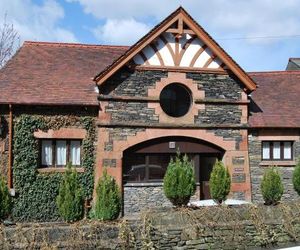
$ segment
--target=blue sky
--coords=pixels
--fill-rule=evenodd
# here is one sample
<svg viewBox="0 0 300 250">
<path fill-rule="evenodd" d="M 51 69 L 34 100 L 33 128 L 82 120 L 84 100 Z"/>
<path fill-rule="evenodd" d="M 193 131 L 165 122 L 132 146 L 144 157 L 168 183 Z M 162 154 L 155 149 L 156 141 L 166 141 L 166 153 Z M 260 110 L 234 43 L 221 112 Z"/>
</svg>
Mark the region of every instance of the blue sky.
<svg viewBox="0 0 300 250">
<path fill-rule="evenodd" d="M 300 57 L 300 0 L 294 0 L 197 0 L 153 0 L 149 1 L 135 0 L 0 0 L 0 19 L 6 12 L 8 21 L 14 24 L 19 33 L 22 40 L 72 42 L 99 44 L 110 44 L 129 45 L 135 42 L 155 25 L 181 5 L 187 10 L 202 27 L 206 29 L 233 58 L 247 71 L 284 70 L 289 57 Z"/>
</svg>

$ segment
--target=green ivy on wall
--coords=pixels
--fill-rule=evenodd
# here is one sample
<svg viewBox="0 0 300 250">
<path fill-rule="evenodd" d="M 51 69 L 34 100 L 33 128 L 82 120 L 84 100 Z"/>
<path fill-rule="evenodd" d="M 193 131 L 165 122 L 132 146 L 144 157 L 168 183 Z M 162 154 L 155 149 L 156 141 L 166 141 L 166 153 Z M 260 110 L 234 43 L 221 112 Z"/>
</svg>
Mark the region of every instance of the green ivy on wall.
<svg viewBox="0 0 300 250">
<path fill-rule="evenodd" d="M 39 154 L 38 149 L 38 140 L 34 138 L 34 131 L 39 130 L 58 129 L 62 127 L 73 126 L 79 126 L 87 130 L 87 135 L 82 144 L 83 150 L 82 165 L 84 172 L 79 175 L 81 184 L 86 198 L 92 198 L 94 182 L 93 173 L 94 161 L 94 150 L 95 129 L 93 117 L 58 116 L 44 117 L 39 116 L 21 115 L 16 124 L 14 130 L 14 163 L 13 167 L 14 179 L 14 185 L 16 192 L 16 196 L 14 200 L 13 213 L 13 218 L 17 221 L 51 221 L 60 220 L 56 204 L 56 197 L 58 193 L 59 187 L 62 177 L 62 173 L 53 173 L 41 174 L 37 172 Z"/>
</svg>

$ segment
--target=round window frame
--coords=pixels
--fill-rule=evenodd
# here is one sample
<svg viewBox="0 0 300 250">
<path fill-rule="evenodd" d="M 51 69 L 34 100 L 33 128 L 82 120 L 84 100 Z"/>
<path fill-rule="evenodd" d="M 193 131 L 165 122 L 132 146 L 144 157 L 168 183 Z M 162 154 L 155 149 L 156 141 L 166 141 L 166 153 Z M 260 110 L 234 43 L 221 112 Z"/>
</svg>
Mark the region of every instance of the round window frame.
<svg viewBox="0 0 300 250">
<path fill-rule="evenodd" d="M 178 82 L 172 82 L 163 87 L 160 93 L 159 97 L 159 101 L 160 107 L 166 116 L 177 119 L 179 119 L 187 115 L 190 111 L 193 105 L 193 97 L 192 92 L 189 87 L 188 88 L 185 84 Z M 189 104 L 187 109 L 185 113 L 181 115 L 177 116 L 174 116 L 166 112 L 164 107 L 163 106 L 161 102 L 162 98 L 163 91 L 167 88 L 168 88 L 173 85 L 176 85 L 180 87 L 185 90 L 189 98 Z"/>
</svg>

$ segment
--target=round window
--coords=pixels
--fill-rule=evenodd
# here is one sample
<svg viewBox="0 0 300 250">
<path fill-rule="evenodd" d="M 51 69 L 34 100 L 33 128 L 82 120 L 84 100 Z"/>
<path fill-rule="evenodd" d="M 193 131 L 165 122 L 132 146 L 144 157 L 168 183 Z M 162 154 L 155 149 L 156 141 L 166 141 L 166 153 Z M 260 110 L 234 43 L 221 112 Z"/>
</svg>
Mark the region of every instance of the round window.
<svg viewBox="0 0 300 250">
<path fill-rule="evenodd" d="M 160 103 L 161 107 L 166 114 L 173 117 L 179 117 L 183 116 L 188 112 L 191 105 L 191 96 L 190 92 L 184 85 L 177 83 L 173 83 L 168 85 L 161 91 L 160 98 Z"/>
</svg>

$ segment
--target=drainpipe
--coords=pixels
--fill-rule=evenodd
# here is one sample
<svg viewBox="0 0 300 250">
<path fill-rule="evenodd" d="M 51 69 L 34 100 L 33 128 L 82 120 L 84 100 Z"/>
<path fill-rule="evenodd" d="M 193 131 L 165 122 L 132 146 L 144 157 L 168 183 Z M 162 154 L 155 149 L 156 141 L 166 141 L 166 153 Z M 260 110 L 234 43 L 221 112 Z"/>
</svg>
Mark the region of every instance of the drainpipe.
<svg viewBox="0 0 300 250">
<path fill-rule="evenodd" d="M 8 186 L 10 190 L 13 188 L 12 175 L 13 156 L 12 149 L 13 151 L 13 133 L 13 119 L 12 104 L 9 104 L 9 148 L 8 165 Z"/>
</svg>

